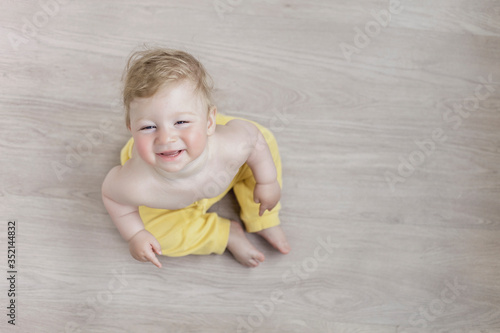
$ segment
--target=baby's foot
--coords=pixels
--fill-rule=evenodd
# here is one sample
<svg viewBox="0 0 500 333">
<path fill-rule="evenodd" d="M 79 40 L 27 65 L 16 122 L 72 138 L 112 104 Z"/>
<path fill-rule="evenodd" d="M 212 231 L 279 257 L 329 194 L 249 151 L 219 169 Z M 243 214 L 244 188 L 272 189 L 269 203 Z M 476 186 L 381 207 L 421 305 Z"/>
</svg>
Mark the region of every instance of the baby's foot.
<svg viewBox="0 0 500 333">
<path fill-rule="evenodd" d="M 238 261 L 245 266 L 252 267 L 258 266 L 260 262 L 263 262 L 265 258 L 263 254 L 256 249 L 249 241 L 245 235 L 243 230 L 240 224 L 234 221 L 231 221 L 230 232 L 227 248 Z"/>
<path fill-rule="evenodd" d="M 280 251 L 281 253 L 286 254 L 291 250 L 284 233 L 280 226 L 276 226 L 264 229 L 256 233 L 264 238 L 274 247 Z"/>
</svg>

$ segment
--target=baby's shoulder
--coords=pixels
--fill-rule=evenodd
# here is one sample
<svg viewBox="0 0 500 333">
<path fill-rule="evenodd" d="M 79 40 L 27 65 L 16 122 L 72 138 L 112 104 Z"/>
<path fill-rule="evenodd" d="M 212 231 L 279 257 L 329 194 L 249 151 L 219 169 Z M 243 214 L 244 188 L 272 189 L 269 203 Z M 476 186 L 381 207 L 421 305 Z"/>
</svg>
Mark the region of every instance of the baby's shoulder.
<svg viewBox="0 0 500 333">
<path fill-rule="evenodd" d="M 250 122 L 238 119 L 234 119 L 222 126 L 217 126 L 217 148 L 218 156 L 220 160 L 228 160 L 241 162 L 242 165 L 249 156 L 255 145 L 258 130 L 256 126 Z"/>
<path fill-rule="evenodd" d="M 223 126 L 217 126 L 220 127 L 219 136 L 219 140 L 226 145 L 240 145 L 243 143 L 251 143 L 256 136 L 258 131 L 257 127 L 252 123 L 248 121 L 240 119 L 232 119 Z"/>
<path fill-rule="evenodd" d="M 137 181 L 138 177 L 129 163 L 124 164 L 126 165 L 113 167 L 108 173 L 103 182 L 102 189 L 102 194 L 113 200 L 122 204 L 137 205 L 137 201 L 139 200 L 141 192 L 140 187 L 140 182 Z"/>
<path fill-rule="evenodd" d="M 255 125 L 251 122 L 243 119 L 239 119 L 238 118 L 230 120 L 224 125 L 230 128 L 240 130 L 244 129 L 247 132 L 253 132 L 257 129 Z"/>
</svg>

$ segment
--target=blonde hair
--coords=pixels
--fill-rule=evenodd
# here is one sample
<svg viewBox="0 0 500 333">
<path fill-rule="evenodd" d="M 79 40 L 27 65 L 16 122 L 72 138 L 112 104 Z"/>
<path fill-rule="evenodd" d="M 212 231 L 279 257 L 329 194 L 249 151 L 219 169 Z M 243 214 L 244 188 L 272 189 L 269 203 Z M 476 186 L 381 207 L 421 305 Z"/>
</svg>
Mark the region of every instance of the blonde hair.
<svg viewBox="0 0 500 333">
<path fill-rule="evenodd" d="M 155 48 L 134 52 L 130 57 L 127 63 L 124 74 L 123 101 L 126 113 L 126 125 L 130 128 L 130 103 L 136 98 L 146 97 L 151 97 L 165 84 L 187 79 L 195 84 L 195 92 L 200 93 L 208 106 L 209 111 L 213 106 L 211 94 L 213 88 L 211 78 L 203 66 L 198 60 L 188 53 L 183 51 L 163 48 Z"/>
</svg>

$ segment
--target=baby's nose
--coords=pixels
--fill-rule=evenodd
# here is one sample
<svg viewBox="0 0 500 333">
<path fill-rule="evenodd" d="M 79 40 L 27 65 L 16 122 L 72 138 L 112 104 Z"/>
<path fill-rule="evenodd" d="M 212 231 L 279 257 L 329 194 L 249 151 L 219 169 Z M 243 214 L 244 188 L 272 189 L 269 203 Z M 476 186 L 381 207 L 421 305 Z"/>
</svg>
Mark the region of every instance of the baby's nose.
<svg viewBox="0 0 500 333">
<path fill-rule="evenodd" d="M 159 133 L 158 141 L 161 143 L 166 143 L 175 142 L 177 139 L 177 132 L 176 134 L 175 130 L 164 130 Z"/>
</svg>

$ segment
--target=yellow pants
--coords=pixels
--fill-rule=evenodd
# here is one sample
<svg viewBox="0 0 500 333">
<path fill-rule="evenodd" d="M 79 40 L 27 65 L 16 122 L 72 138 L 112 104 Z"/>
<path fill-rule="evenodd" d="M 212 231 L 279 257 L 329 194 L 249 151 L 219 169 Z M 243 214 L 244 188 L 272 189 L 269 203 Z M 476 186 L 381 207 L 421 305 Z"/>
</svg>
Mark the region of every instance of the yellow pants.
<svg viewBox="0 0 500 333">
<path fill-rule="evenodd" d="M 263 216 L 259 216 L 259 205 L 253 201 L 253 191 L 256 183 L 251 170 L 246 163 L 240 169 L 228 188 L 223 193 L 216 197 L 199 200 L 187 207 L 176 210 L 155 209 L 144 206 L 139 206 L 139 213 L 146 229 L 154 235 L 161 245 L 163 255 L 175 257 L 191 254 L 201 255 L 214 253 L 221 254 L 225 251 L 229 235 L 230 221 L 219 216 L 215 213 L 207 213 L 208 209 L 215 203 L 222 199 L 232 188 L 241 208 L 240 217 L 248 232 L 255 232 L 278 225 L 280 223 L 278 214 L 281 207 L 279 202 L 272 211 L 266 211 Z M 268 144 L 277 170 L 278 182 L 282 186 L 281 169 L 281 162 L 276 140 L 270 131 L 257 123 L 252 122 L 258 127 Z M 121 164 L 123 165 L 131 156 L 134 141 L 132 137 L 121 151 Z M 217 114 L 216 123 L 222 125 L 235 118 Z"/>
</svg>

